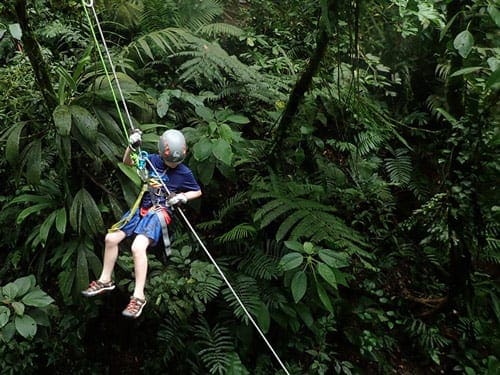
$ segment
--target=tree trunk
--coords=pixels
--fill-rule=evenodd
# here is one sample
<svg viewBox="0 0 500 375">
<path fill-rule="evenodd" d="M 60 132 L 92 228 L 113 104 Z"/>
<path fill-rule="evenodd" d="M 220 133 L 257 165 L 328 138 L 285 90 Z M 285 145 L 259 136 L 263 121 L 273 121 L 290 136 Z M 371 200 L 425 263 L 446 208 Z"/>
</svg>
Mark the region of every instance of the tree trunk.
<svg viewBox="0 0 500 375">
<path fill-rule="evenodd" d="M 15 4 L 15 12 L 22 31 L 22 37 L 23 47 L 33 69 L 36 82 L 43 95 L 47 109 L 51 115 L 57 104 L 56 97 L 48 72 L 47 66 L 44 61 L 40 48 L 30 26 L 26 9 L 26 0 L 17 0 Z"/>
</svg>

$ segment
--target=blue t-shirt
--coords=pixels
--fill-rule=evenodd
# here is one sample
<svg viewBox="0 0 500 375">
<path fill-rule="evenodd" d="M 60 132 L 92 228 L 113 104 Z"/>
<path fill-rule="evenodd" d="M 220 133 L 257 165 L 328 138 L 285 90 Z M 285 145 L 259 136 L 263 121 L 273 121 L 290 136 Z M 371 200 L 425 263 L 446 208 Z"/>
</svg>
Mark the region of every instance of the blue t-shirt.
<svg viewBox="0 0 500 375">
<path fill-rule="evenodd" d="M 167 187 L 170 193 L 178 193 L 192 191 L 197 191 L 201 190 L 199 185 L 189 167 L 181 163 L 176 168 L 171 168 L 166 165 L 159 154 L 149 154 L 148 159 L 154 167 L 154 170 L 149 163 L 146 164 L 149 174 L 150 179 L 156 187 L 152 187 L 150 182 L 150 188 L 144 195 L 141 203 L 141 207 L 150 208 L 155 202 L 158 204 L 164 205 L 168 194 L 160 183 L 155 184 L 154 181 L 161 178 Z M 150 195 L 152 194 L 156 195 L 153 197 Z"/>
</svg>

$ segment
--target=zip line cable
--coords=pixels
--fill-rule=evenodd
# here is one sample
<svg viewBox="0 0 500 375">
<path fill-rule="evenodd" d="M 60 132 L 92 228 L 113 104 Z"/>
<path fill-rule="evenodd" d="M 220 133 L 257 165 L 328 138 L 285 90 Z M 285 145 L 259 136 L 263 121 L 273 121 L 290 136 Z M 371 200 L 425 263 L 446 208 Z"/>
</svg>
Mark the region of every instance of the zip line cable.
<svg viewBox="0 0 500 375">
<path fill-rule="evenodd" d="M 117 97 L 112 86 L 112 82 L 101 51 L 99 45 L 87 8 L 91 8 L 93 13 L 106 54 L 119 92 L 122 103 L 130 125 L 131 129 L 134 130 L 133 123 L 114 67 L 97 14 L 94 7 L 94 0 L 89 0 L 89 2 L 82 1 L 82 2 L 98 52 L 106 74 L 121 121 L 126 134 L 125 124 L 121 113 Z M 248 318 L 268 347 L 286 374 L 291 375 L 286 367 L 261 329 L 243 303 L 233 287 L 209 251 L 188 219 L 182 210 L 177 207 L 177 210 L 192 233 L 210 260 L 214 265 L 222 278 L 234 296 Z M 158 175 L 158 171 L 147 157 L 146 161 L 156 175 Z M 170 194 L 170 192 L 164 181 L 160 179 L 163 188 Z"/>
</svg>

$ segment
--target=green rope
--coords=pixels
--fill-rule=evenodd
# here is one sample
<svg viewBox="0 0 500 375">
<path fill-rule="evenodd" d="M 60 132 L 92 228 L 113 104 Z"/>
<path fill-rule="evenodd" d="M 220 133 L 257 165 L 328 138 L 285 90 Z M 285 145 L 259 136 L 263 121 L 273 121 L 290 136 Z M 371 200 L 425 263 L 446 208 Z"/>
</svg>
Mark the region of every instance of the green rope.
<svg viewBox="0 0 500 375">
<path fill-rule="evenodd" d="M 121 125 L 125 135 L 126 140 L 128 134 L 124 119 L 120 109 L 120 107 L 115 91 L 113 87 L 112 81 L 103 55 L 91 19 L 87 9 L 87 5 L 84 0 L 82 0 L 82 4 L 88 21 L 93 39 L 106 75 L 109 84 L 119 117 Z"/>
</svg>

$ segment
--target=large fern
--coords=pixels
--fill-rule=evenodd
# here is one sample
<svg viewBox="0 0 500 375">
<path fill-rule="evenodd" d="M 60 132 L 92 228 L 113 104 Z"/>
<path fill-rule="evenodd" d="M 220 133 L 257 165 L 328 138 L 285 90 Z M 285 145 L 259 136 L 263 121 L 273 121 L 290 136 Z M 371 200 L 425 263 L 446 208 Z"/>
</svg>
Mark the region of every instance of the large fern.
<svg viewBox="0 0 500 375">
<path fill-rule="evenodd" d="M 287 180 L 280 180 L 272 175 L 270 180 L 264 181 L 256 186 L 257 190 L 251 197 L 263 205 L 255 211 L 254 220 L 259 223 L 262 229 L 274 223 L 277 227 L 275 235 L 277 240 L 292 239 L 304 239 L 319 243 L 326 241 L 330 243 L 347 244 L 353 249 L 359 249 L 359 245 L 365 245 L 363 238 L 359 233 L 349 226 L 339 217 L 333 213 L 337 211 L 334 206 L 321 202 L 321 197 L 327 195 L 322 186 L 309 184 L 302 184 Z"/>
</svg>

